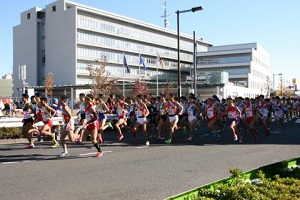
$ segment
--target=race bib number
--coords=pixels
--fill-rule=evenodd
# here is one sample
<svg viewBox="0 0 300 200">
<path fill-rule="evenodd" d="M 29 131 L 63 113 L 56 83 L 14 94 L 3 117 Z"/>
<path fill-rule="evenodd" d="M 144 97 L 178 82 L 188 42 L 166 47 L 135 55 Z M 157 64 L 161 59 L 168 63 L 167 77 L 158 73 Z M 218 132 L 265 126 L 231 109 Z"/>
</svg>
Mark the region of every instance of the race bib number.
<svg viewBox="0 0 300 200">
<path fill-rule="evenodd" d="M 235 116 L 234 112 L 228 112 L 228 118 L 231 119 L 235 118 Z"/>
<path fill-rule="evenodd" d="M 175 115 L 175 111 L 173 109 L 169 109 L 168 112 L 169 115 Z"/>
<path fill-rule="evenodd" d="M 245 112 L 246 113 L 246 117 L 252 117 L 253 116 L 253 112 L 250 110 Z"/>
<path fill-rule="evenodd" d="M 208 111 L 207 114 L 208 118 L 213 118 L 214 116 L 214 112 L 212 111 Z"/>
</svg>

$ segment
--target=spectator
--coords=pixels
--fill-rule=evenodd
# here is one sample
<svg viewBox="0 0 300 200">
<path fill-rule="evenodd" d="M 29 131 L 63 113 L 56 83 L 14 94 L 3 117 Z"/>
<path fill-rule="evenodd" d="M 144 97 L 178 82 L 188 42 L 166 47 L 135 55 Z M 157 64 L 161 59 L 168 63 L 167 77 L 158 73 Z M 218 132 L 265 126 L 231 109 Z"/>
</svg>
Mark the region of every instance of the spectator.
<svg viewBox="0 0 300 200">
<path fill-rule="evenodd" d="M 51 106 L 56 112 L 54 116 L 56 117 L 59 116 L 62 110 L 62 106 L 60 105 L 58 105 L 58 99 L 57 98 L 53 98 L 52 101 L 52 105 Z"/>
<path fill-rule="evenodd" d="M 3 112 L 2 111 L 5 107 L 3 102 L 1 98 L 0 101 L 0 118 L 4 117 L 3 116 Z"/>
</svg>

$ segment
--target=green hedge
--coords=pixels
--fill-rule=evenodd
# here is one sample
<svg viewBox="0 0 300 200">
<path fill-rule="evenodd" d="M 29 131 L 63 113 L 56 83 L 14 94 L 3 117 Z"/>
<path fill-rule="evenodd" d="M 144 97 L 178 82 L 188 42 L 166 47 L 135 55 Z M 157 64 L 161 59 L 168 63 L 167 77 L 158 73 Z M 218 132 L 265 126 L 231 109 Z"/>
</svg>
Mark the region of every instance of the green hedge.
<svg viewBox="0 0 300 200">
<path fill-rule="evenodd" d="M 21 132 L 21 128 L 17 127 L 3 127 L 1 128 L 0 129 L 0 139 L 14 139 L 21 138 L 23 137 Z"/>
</svg>

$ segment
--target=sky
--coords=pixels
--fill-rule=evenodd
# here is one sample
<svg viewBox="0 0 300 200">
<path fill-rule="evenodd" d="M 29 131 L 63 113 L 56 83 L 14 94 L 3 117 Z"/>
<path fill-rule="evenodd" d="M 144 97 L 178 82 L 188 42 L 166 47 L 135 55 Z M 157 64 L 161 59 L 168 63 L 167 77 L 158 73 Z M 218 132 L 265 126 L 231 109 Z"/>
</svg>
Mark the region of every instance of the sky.
<svg viewBox="0 0 300 200">
<path fill-rule="evenodd" d="M 167 11 L 169 24 L 168 29 L 177 30 L 177 20 L 175 12 L 178 10 L 185 10 L 200 6 L 204 7 L 203 11 L 184 13 L 180 14 L 180 31 L 186 34 L 192 35 L 194 30 L 196 33 L 196 37 L 201 38 L 205 41 L 215 45 L 222 45 L 257 42 L 270 54 L 270 79 L 273 80 L 273 74 L 283 73 L 283 79 L 287 82 L 292 82 L 292 78 L 296 78 L 297 82 L 300 82 L 300 70 L 298 61 L 300 45 L 300 14 L 299 10 L 300 4 L 300 0 L 287 0 L 283 1 L 275 0 L 194 0 L 167 0 Z M 13 27 L 20 24 L 20 13 L 36 6 L 42 8 L 55 0 L 12 0 L 1 2 L 0 13 L 0 73 L 0 77 L 7 73 L 12 73 L 13 59 Z M 164 10 L 164 0 L 73 0 L 75 2 L 142 21 L 159 26 L 164 27 L 164 22 L 162 17 Z M 280 76 L 275 75 L 275 83 L 279 82 Z"/>
</svg>

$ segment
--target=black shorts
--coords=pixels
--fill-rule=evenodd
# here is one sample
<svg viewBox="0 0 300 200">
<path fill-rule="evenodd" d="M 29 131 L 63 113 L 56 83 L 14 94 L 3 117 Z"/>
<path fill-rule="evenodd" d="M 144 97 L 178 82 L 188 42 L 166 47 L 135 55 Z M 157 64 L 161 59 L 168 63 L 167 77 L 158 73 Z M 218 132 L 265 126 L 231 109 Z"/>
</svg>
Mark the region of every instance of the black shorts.
<svg viewBox="0 0 300 200">
<path fill-rule="evenodd" d="M 23 126 L 25 126 L 29 123 L 33 124 L 34 121 L 33 118 L 29 118 L 27 119 L 23 119 Z"/>
<path fill-rule="evenodd" d="M 166 115 L 162 115 L 160 116 L 163 121 L 165 122 L 167 120 L 168 116 Z"/>
</svg>

